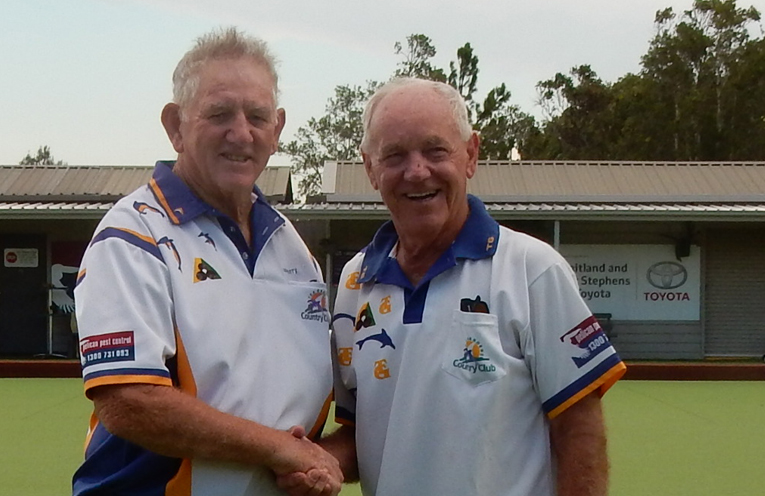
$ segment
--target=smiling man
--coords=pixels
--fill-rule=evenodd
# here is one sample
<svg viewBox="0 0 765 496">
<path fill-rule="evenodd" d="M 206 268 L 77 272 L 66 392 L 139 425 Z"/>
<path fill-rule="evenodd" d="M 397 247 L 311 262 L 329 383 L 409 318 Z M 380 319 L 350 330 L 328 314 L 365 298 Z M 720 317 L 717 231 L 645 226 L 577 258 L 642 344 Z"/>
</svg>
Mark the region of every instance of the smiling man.
<svg viewBox="0 0 765 496">
<path fill-rule="evenodd" d="M 74 495 L 116 495 L 255 496 L 285 494 L 276 484 L 277 475 L 301 472 L 303 484 L 292 488 L 296 494 L 336 495 L 343 481 L 338 462 L 314 442 L 325 422 L 331 396 L 332 378 L 326 290 L 319 267 L 289 221 L 267 203 L 255 183 L 276 148 L 286 115 L 277 105 L 277 79 L 273 59 L 264 42 L 230 29 L 203 35 L 179 63 L 173 75 L 174 102 L 165 106 L 160 117 L 178 157 L 175 162 L 158 162 L 150 183 L 118 202 L 101 222 L 85 255 L 75 292 L 85 390 L 94 403 L 84 462 L 73 478 Z"/>
<path fill-rule="evenodd" d="M 470 127 L 463 98 L 448 84 L 401 78 L 384 85 L 371 99 L 365 109 L 362 154 L 367 174 L 390 211 L 392 220 L 381 227 L 370 244 L 344 267 L 337 298 L 333 325 L 336 344 L 336 415 L 344 426 L 323 445 L 339 459 L 347 480 L 359 477 L 364 495 L 389 496 L 439 496 L 449 494 L 499 496 L 605 495 L 607 491 L 608 460 L 600 398 L 626 369 L 581 298 L 573 272 L 563 258 L 546 243 L 496 224 L 478 198 L 467 194 L 467 182 L 476 173 L 480 139 Z M 370 340 L 381 342 L 382 346 L 363 344 Z"/>
</svg>

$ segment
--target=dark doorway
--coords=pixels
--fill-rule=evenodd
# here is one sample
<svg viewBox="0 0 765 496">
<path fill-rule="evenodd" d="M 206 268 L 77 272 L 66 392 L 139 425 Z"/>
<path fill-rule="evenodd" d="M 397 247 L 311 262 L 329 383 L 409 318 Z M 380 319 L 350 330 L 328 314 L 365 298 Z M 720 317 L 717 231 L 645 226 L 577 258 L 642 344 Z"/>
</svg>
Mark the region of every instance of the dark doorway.
<svg viewBox="0 0 765 496">
<path fill-rule="evenodd" d="M 48 352 L 48 320 L 49 314 L 47 280 L 47 258 L 45 237 L 41 235 L 13 234 L 0 234 L 0 249 L 2 253 L 2 263 L 0 263 L 0 355 L 27 355 L 44 354 Z"/>
</svg>

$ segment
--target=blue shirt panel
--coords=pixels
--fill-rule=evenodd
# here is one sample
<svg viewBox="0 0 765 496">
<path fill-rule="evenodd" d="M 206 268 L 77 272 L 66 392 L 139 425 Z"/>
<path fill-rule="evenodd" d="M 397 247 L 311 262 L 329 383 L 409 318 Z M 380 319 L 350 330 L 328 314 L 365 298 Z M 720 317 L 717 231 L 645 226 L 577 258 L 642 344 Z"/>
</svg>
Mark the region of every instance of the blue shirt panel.
<svg viewBox="0 0 765 496">
<path fill-rule="evenodd" d="M 374 282 L 395 285 L 404 289 L 405 306 L 403 320 L 404 324 L 421 323 L 430 281 L 442 273 L 457 265 L 459 259 L 472 259 L 476 260 L 493 256 L 496 252 L 499 235 L 499 224 L 488 214 L 483 203 L 476 196 L 468 195 L 469 215 L 457 237 L 450 247 L 443 252 L 416 287 L 411 284 L 396 260 L 389 255 L 398 240 L 398 236 L 392 221 L 385 222 L 377 232 L 372 241 L 366 248 L 358 283 Z"/>
<path fill-rule="evenodd" d="M 250 212 L 251 244 L 246 241 L 237 223 L 228 216 L 214 208 L 196 196 L 191 189 L 171 170 L 175 162 L 167 161 L 159 161 L 156 165 L 153 178 L 171 209 L 181 224 L 192 220 L 200 215 L 207 214 L 214 216 L 218 221 L 224 233 L 233 242 L 250 274 L 253 274 L 256 260 L 269 237 L 285 222 L 272 206 L 268 204 L 262 192 L 255 186 L 252 191 L 256 194 L 256 200 Z"/>
</svg>

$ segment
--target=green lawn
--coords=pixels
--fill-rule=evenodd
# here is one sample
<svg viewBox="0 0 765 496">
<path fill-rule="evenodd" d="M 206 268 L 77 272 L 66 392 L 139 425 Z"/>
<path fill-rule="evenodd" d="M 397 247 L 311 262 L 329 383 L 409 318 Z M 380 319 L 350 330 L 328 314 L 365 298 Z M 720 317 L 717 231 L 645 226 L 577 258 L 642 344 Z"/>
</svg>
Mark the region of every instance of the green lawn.
<svg viewBox="0 0 765 496">
<path fill-rule="evenodd" d="M 620 381 L 605 397 L 612 469 L 612 496 L 747 496 L 765 493 L 765 385 L 761 382 L 668 382 Z M 83 444 L 91 407 L 82 394 L 81 381 L 76 379 L 0 379 L 0 402 L 2 414 L 0 425 L 0 496 L 51 496 L 69 494 L 71 475 L 82 458 Z M 349 486 L 342 492 L 342 496 L 356 496 L 360 494 L 357 486 Z"/>
</svg>

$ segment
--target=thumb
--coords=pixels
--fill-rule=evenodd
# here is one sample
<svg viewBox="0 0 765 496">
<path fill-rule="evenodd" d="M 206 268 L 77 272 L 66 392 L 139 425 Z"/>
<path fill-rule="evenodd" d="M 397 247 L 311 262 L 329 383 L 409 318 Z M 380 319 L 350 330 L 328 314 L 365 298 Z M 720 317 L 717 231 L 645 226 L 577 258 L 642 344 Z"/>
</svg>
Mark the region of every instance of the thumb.
<svg viewBox="0 0 765 496">
<path fill-rule="evenodd" d="M 302 438 L 306 436 L 306 432 L 304 427 L 299 425 L 297 425 L 290 427 L 288 431 L 290 434 L 297 438 Z"/>
</svg>

